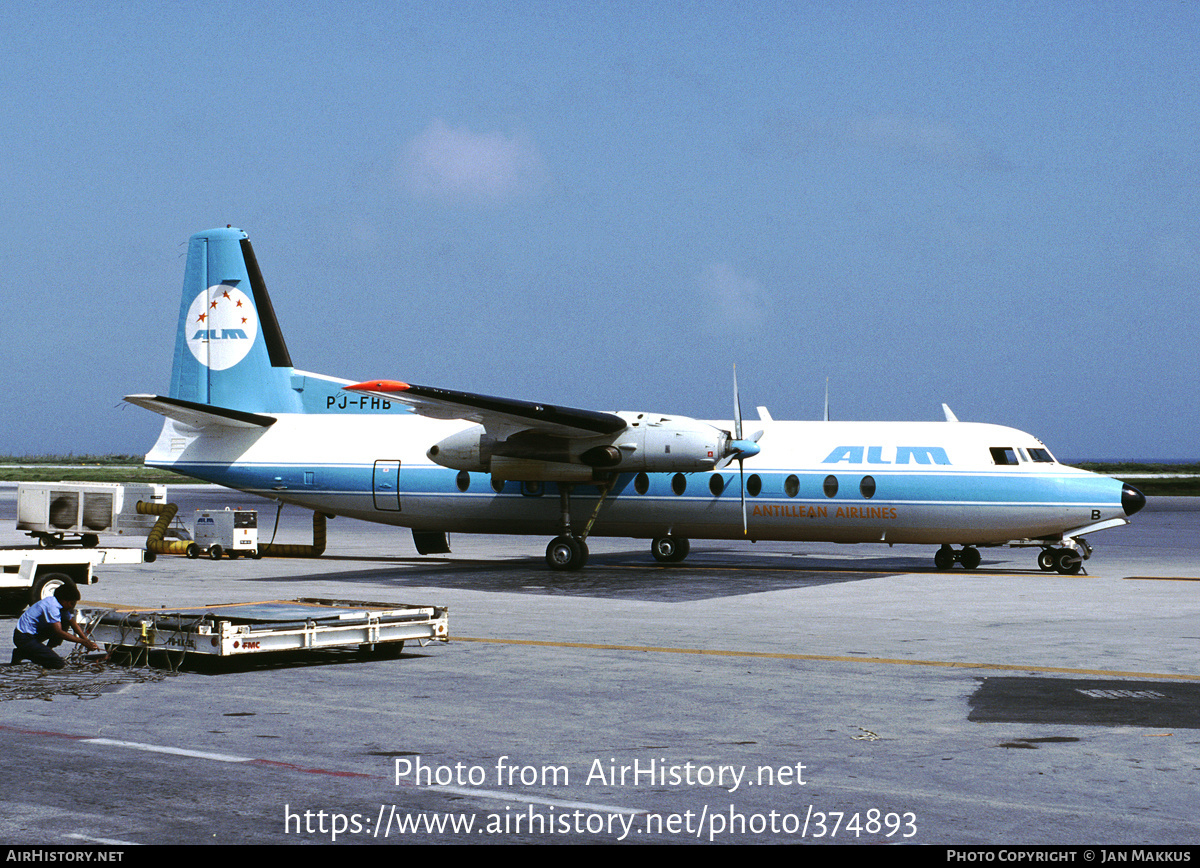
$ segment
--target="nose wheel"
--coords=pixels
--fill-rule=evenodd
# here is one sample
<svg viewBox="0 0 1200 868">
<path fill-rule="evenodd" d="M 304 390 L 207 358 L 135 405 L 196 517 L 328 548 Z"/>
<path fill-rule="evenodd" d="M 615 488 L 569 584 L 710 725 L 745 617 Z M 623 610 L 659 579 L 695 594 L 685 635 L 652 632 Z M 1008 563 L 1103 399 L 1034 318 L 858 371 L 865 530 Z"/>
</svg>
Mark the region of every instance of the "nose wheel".
<svg viewBox="0 0 1200 868">
<path fill-rule="evenodd" d="M 1055 571 L 1064 575 L 1077 575 L 1083 570 L 1083 560 L 1088 556 L 1070 548 L 1063 547 L 1054 549 L 1044 548 L 1037 556 L 1038 567 L 1044 571 Z"/>
</svg>

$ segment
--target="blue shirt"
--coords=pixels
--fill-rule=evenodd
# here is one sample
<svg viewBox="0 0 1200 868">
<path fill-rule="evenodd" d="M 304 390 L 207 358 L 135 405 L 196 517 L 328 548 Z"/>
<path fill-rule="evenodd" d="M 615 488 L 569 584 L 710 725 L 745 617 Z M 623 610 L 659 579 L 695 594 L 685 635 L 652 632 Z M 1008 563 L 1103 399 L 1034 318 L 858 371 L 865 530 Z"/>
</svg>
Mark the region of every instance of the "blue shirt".
<svg viewBox="0 0 1200 868">
<path fill-rule="evenodd" d="M 36 636 L 49 634 L 51 625 L 57 623 L 61 625 L 64 611 L 62 604 L 53 596 L 49 596 L 28 607 L 20 617 L 16 629 L 23 633 Z"/>
</svg>

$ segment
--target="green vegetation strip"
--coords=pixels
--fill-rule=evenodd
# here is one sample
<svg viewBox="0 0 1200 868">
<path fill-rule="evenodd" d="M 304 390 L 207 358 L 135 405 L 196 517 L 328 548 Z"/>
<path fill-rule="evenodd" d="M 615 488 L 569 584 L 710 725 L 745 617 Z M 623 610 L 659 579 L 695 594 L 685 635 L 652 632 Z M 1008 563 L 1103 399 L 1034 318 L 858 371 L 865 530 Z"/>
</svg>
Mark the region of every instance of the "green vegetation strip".
<svg viewBox="0 0 1200 868">
<path fill-rule="evenodd" d="M 1104 462 L 1083 462 L 1076 466 L 1094 472 L 1112 476 L 1137 488 L 1148 496 L 1200 496 L 1200 463 L 1168 464 L 1164 463 Z M 1198 474 L 1192 477 L 1178 476 L 1166 478 L 1151 477 L 1147 474 Z"/>
<path fill-rule="evenodd" d="M 128 483 L 178 483 L 187 480 L 178 474 L 143 466 L 143 458 L 138 455 L 52 455 L 23 456 L 0 455 L 0 482 L 47 482 L 70 481 Z"/>
</svg>

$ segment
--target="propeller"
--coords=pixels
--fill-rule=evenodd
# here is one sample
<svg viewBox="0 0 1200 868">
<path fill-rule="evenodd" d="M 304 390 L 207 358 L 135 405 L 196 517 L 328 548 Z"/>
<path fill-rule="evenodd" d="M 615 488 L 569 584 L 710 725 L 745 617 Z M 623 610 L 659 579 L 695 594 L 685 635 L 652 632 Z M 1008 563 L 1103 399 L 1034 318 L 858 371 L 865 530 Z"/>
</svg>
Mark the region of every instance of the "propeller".
<svg viewBox="0 0 1200 868">
<path fill-rule="evenodd" d="M 745 494 L 744 459 L 752 457 L 760 452 L 758 441 L 764 433 L 761 429 L 748 438 L 744 438 L 739 392 L 735 364 L 733 374 L 734 419 L 735 427 L 732 437 L 726 441 L 724 448 L 726 464 L 730 460 L 736 459 L 739 465 L 741 504 L 744 534 L 748 534 L 748 524 Z"/>
</svg>

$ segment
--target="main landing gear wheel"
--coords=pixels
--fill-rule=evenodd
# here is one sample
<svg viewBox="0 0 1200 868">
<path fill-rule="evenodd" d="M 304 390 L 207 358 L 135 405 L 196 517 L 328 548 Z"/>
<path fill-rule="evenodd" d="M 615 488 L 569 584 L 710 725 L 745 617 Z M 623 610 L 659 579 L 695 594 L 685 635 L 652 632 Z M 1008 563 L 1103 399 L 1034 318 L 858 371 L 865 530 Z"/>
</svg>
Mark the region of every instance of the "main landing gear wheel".
<svg viewBox="0 0 1200 868">
<path fill-rule="evenodd" d="M 949 545 L 943 545 L 935 554 L 934 560 L 936 569 L 943 571 L 951 569 L 955 562 L 960 562 L 965 570 L 976 570 L 981 562 L 981 553 L 973 546 L 965 546 L 962 550 L 957 552 Z"/>
<path fill-rule="evenodd" d="M 1037 563 L 1040 569 L 1044 571 L 1050 571 L 1055 569 L 1055 554 L 1053 550 L 1049 549 L 1042 549 L 1037 556 Z"/>
<path fill-rule="evenodd" d="M 651 551 L 654 557 L 659 563 L 675 563 L 682 562 L 687 556 L 690 550 L 690 544 L 688 538 L 669 536 L 652 539 Z"/>
<path fill-rule="evenodd" d="M 949 545 L 943 545 L 935 554 L 934 561 L 936 569 L 944 571 L 951 569 L 956 559 L 954 550 Z"/>
<path fill-rule="evenodd" d="M 588 556 L 588 548 L 584 541 L 572 536 L 562 535 L 552 540 L 549 544 L 546 551 L 546 560 L 551 569 L 558 571 L 568 571 L 579 570 L 586 564 Z"/>
</svg>

